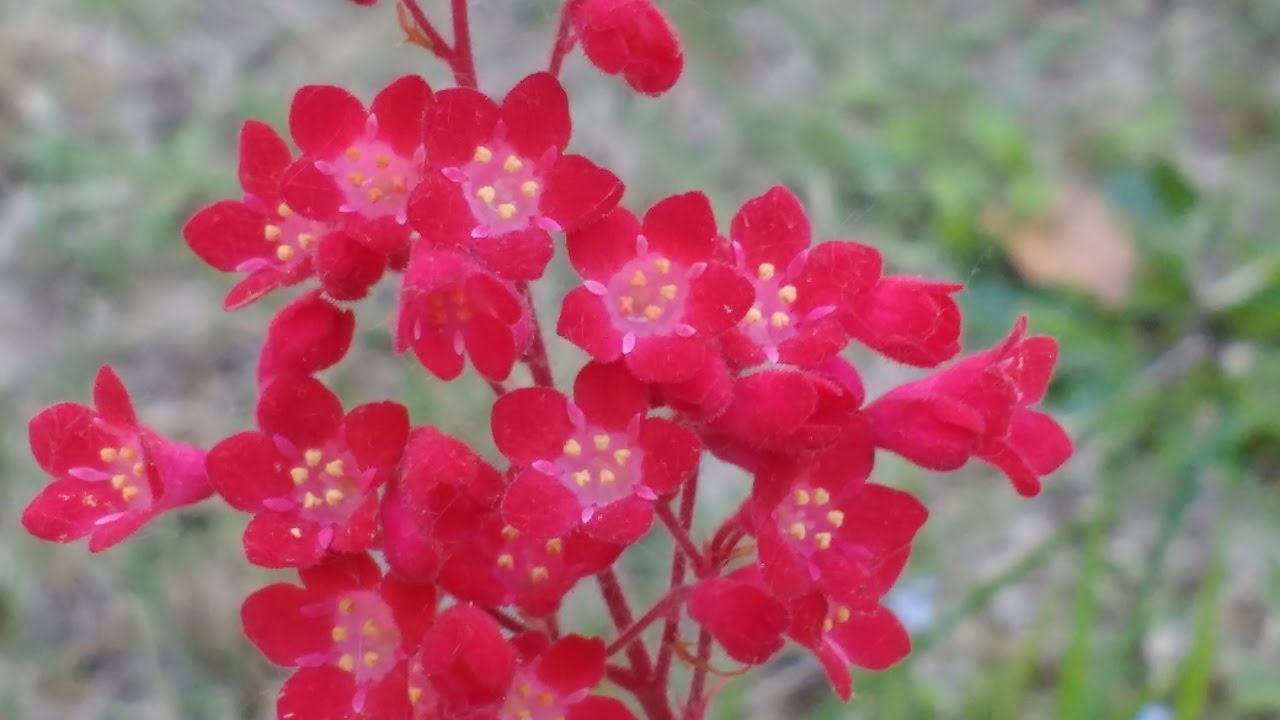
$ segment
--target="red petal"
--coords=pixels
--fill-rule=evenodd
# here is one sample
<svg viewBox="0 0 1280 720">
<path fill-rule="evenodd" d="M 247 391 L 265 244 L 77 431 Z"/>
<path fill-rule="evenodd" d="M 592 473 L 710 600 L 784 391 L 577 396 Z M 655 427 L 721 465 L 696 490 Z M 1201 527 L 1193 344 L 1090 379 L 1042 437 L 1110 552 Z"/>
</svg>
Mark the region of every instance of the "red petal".
<svg viewBox="0 0 1280 720">
<path fill-rule="evenodd" d="M 888 557 L 908 546 L 927 519 L 928 511 L 915 497 L 904 491 L 868 482 L 855 496 L 840 504 L 840 510 L 845 513 L 845 520 L 840 533 L 840 542 L 854 543 L 868 550 L 873 558 Z"/>
<path fill-rule="evenodd" d="M 672 494 L 696 472 L 702 449 L 702 444 L 695 433 L 668 420 L 657 418 L 647 418 L 642 423 L 640 433 L 640 443 L 644 449 L 643 472 L 644 484 L 661 496 Z"/>
<path fill-rule="evenodd" d="M 306 217 L 328 222 L 338 222 L 342 220 L 340 209 L 345 201 L 345 196 L 333 177 L 322 172 L 315 167 L 314 161 L 308 156 L 298 160 L 285 171 L 282 177 L 280 191 L 286 203 L 296 212 Z"/>
<path fill-rule="evenodd" d="M 537 669 L 537 678 L 558 694 L 564 696 L 580 691 L 593 689 L 603 680 L 606 657 L 604 640 L 597 638 L 588 638 L 578 635 L 568 635 L 555 642 L 542 653 Z"/>
<path fill-rule="evenodd" d="M 602 300 L 583 287 L 578 287 L 567 293 L 562 302 L 561 312 L 557 324 L 557 334 L 587 352 L 594 359 L 601 362 L 613 362 L 621 356 L 622 336 L 614 325 Z"/>
<path fill-rule="evenodd" d="M 158 513 L 153 507 L 151 510 L 129 512 L 115 520 L 95 527 L 86 546 L 91 553 L 97 553 L 111 548 L 130 537 Z"/>
<path fill-rule="evenodd" d="M 568 232 L 566 240 L 570 261 L 576 271 L 585 278 L 607 283 L 627 262 L 636 257 L 637 236 L 640 232 L 640 222 L 636 216 L 624 208 L 618 208 L 592 223 L 578 227 Z"/>
<path fill-rule="evenodd" d="M 391 400 L 360 405 L 350 411 L 343 423 L 343 436 L 347 447 L 354 455 L 362 468 L 375 468 L 388 475 L 399 462 L 408 439 L 410 420 L 407 408 Z"/>
<path fill-rule="evenodd" d="M 867 412 L 872 422 L 875 441 L 878 446 L 900 455 L 927 469 L 945 471 L 955 470 L 962 466 L 975 451 L 986 424 L 981 415 L 965 403 L 939 395 L 893 397 L 892 393 L 869 405 Z"/>
<path fill-rule="evenodd" d="M 301 720 L 350 720 L 354 717 L 352 704 L 356 691 L 354 675 L 334 667 L 317 667 L 313 668 L 301 668 L 288 678 L 282 686 L 277 702 L 277 717 Z"/>
<path fill-rule="evenodd" d="M 594 574 L 602 571 L 612 565 L 625 548 L 618 544 L 601 541 L 588 535 L 579 528 L 565 538 L 565 562 L 567 566 L 584 575 Z"/>
<path fill-rule="evenodd" d="M 183 236 L 191 250 L 203 261 L 218 270 L 225 272 L 234 272 L 243 263 L 251 258 L 266 257 L 271 246 L 264 240 L 264 229 L 268 221 L 260 211 L 239 201 L 231 200 L 221 200 L 198 211 L 183 228 Z"/>
<path fill-rule="evenodd" d="M 367 114 L 361 102 L 353 95 L 344 89 L 333 86 L 312 85 L 301 88 L 295 94 L 290 108 L 289 119 L 290 132 L 296 145 L 307 155 L 322 155 L 341 148 L 360 136 L 364 132 Z"/>
<path fill-rule="evenodd" d="M 620 701 L 614 698 L 596 695 L 591 695 L 568 708 L 566 720 L 636 720 L 635 715 Z"/>
<path fill-rule="evenodd" d="M 441 613 L 424 638 L 422 648 L 422 666 L 434 689 L 448 704 L 464 708 L 474 708 L 501 701 L 508 690 L 515 670 L 515 654 L 496 623 L 485 611 L 470 605 L 456 605 Z"/>
<path fill-rule="evenodd" d="M 836 316 L 827 316 L 798 328 L 798 334 L 779 345 L 779 362 L 805 368 L 812 368 L 821 365 L 841 352 L 848 343 L 848 336 Z"/>
<path fill-rule="evenodd" d="M 432 98 L 432 92 L 426 81 L 418 75 L 405 75 L 394 81 L 378 93 L 371 105 L 369 113 L 377 117 L 378 137 L 388 143 L 396 153 L 404 157 L 411 157 L 423 142 L 425 115 Z"/>
<path fill-rule="evenodd" d="M 788 625 L 787 609 L 781 602 L 762 589 L 750 584 L 722 578 L 714 578 L 698 583 L 690 597 L 688 608 L 689 616 L 707 629 L 731 658 L 749 664 L 762 664 L 784 645 L 783 633 Z"/>
<path fill-rule="evenodd" d="M 811 240 L 811 227 L 803 206 L 798 198 L 785 186 L 775 186 L 763 194 L 745 202 L 732 220 L 730 235 L 732 240 L 742 245 L 747 270 L 752 271 L 762 263 L 771 263 L 779 270 L 784 270 L 795 256 L 809 247 Z"/>
<path fill-rule="evenodd" d="M 478 457 L 466 444 L 429 426 L 413 429 L 404 455 L 402 481 L 406 497 L 419 508 L 427 508 L 430 504 L 432 491 L 439 485 L 452 485 L 461 487 L 477 502 L 487 505 L 496 504 L 503 487 L 503 480 L 497 471 Z"/>
<path fill-rule="evenodd" d="M 238 510 L 255 513 L 263 511 L 263 501 L 269 498 L 290 497 L 293 487 L 274 442 L 268 434 L 250 431 L 237 434 L 225 439 L 210 449 L 206 461 L 210 482 L 218 494 L 232 507 Z"/>
<path fill-rule="evenodd" d="M 756 297 L 750 282 L 725 265 L 713 264 L 706 267 L 702 275 L 690 282 L 689 295 L 683 318 L 689 324 L 705 339 L 714 338 L 734 327 L 744 316 Z"/>
<path fill-rule="evenodd" d="M 580 370 L 574 382 L 574 400 L 591 422 L 615 430 L 624 430 L 637 415 L 642 417 L 648 412 L 650 395 L 648 386 L 635 379 L 628 371 L 623 363 L 606 363 L 590 362 Z"/>
<path fill-rule="evenodd" d="M 852 699 L 853 693 L 852 678 L 846 662 L 830 647 L 824 644 L 814 649 L 815 656 L 823 667 L 834 692 L 843 701 L 847 703 Z"/>
<path fill-rule="evenodd" d="M 1030 466 L 1026 459 L 1021 456 L 1016 449 L 1003 440 L 996 440 L 983 449 L 979 456 L 984 460 L 1000 469 L 1008 478 L 1018 493 L 1024 497 L 1034 497 L 1042 491 L 1042 485 L 1039 476 Z"/>
<path fill-rule="evenodd" d="M 362 299 L 368 294 L 369 289 L 382 275 L 386 266 L 385 256 L 368 248 L 347 233 L 336 232 L 323 236 L 318 243 L 315 258 L 316 272 L 327 293 L 336 300 L 350 301 Z"/>
<path fill-rule="evenodd" d="M 476 549 L 471 547 L 464 547 L 452 550 L 443 560 L 438 576 L 438 582 L 442 588 L 462 601 L 473 602 L 488 606 L 498 606 L 504 603 L 507 592 L 505 585 L 494 575 L 495 567 L 493 556 L 478 556 Z"/>
<path fill-rule="evenodd" d="M 332 643 L 330 635 L 333 620 L 329 616 L 306 612 L 305 608 L 324 598 L 297 586 L 285 583 L 277 583 L 258 590 L 247 597 L 241 609 L 241 617 L 245 635 L 273 663 L 286 667 L 296 665 L 298 658 L 328 651 Z"/>
<path fill-rule="evenodd" d="M 30 448 L 37 462 L 43 470 L 51 475 L 61 475 L 76 467 L 97 467 L 102 463 L 99 454 L 103 447 L 115 447 L 118 442 L 117 438 L 100 427 L 96 420 L 97 414 L 91 409 L 78 403 L 62 402 L 44 409 L 29 421 L 28 428 Z"/>
<path fill-rule="evenodd" d="M 442 329 L 428 328 L 423 330 L 420 336 L 412 339 L 412 347 L 416 356 L 424 368 L 440 379 L 446 381 L 458 378 L 464 367 L 464 357 L 455 350 L 454 337 L 452 333 Z"/>
<path fill-rule="evenodd" d="M 624 192 L 624 186 L 620 179 L 611 172 L 578 155 L 562 155 L 545 175 L 543 192 L 539 198 L 539 210 L 543 215 L 552 219 L 565 230 L 570 230 L 578 225 L 598 218 L 616 207 Z"/>
<path fill-rule="evenodd" d="M 780 597 L 791 597 L 807 591 L 812 587 L 812 579 L 806 565 L 791 549 L 778 530 L 772 517 L 761 518 L 761 523 L 757 531 L 758 555 L 762 576 L 767 586 Z"/>
<path fill-rule="evenodd" d="M 708 349 L 706 343 L 699 337 L 655 336 L 638 339 L 633 350 L 625 356 L 626 366 L 641 381 L 656 383 L 677 383 L 689 380 L 699 373 L 704 364 Z"/>
<path fill-rule="evenodd" d="M 1036 411 L 1023 410 L 1015 413 L 1008 442 L 1038 475 L 1046 475 L 1058 469 L 1070 456 L 1073 450 L 1072 441 L 1058 422 L 1052 417 Z"/>
<path fill-rule="evenodd" d="M 242 124 L 239 139 L 239 181 L 245 192 L 256 197 L 269 205 L 279 198 L 279 183 L 284 170 L 292 162 L 292 153 L 280 135 L 269 125 L 257 120 L 249 119 Z"/>
<path fill-rule="evenodd" d="M 1053 338 L 1045 336 L 1036 336 L 1023 340 L 1018 347 L 1018 363 L 1014 364 L 1012 370 L 1016 383 L 1022 394 L 1021 404 L 1026 405 L 1036 404 L 1043 398 L 1058 358 L 1059 350 L 1057 341 Z"/>
<path fill-rule="evenodd" d="M 574 429 L 568 416 L 566 398 L 557 391 L 547 388 L 521 388 L 507 393 L 496 400 L 493 406 L 491 426 L 495 442 L 499 450 L 515 465 L 529 465 L 538 460 L 557 458 L 562 454 L 564 444 Z"/>
<path fill-rule="evenodd" d="M 479 240 L 472 247 L 473 252 L 488 267 L 498 274 L 510 280 L 535 280 L 541 277 L 554 254 L 552 237 L 542 228 L 533 227 Z"/>
<path fill-rule="evenodd" d="M 388 565 L 394 573 L 413 581 L 428 582 L 433 580 L 440 560 L 430 534 L 431 527 L 420 519 L 418 513 L 413 510 L 402 496 L 398 483 L 392 483 L 388 488 L 382 499 L 380 516 L 383 548 Z"/>
<path fill-rule="evenodd" d="M 571 132 L 571 124 L 568 97 L 558 80 L 551 73 L 541 72 L 529 76 L 520 81 L 504 98 L 502 106 L 502 116 L 507 128 L 507 139 L 519 154 L 527 158 L 540 158 L 548 150 L 554 148 L 562 152 L 568 144 Z"/>
<path fill-rule="evenodd" d="M 284 375 L 275 379 L 263 389 L 257 405 L 257 416 L 260 427 L 269 435 L 280 435 L 286 438 L 299 450 L 323 446 L 336 435 L 343 417 L 343 408 L 337 396 L 317 380 L 308 376 Z"/>
<path fill-rule="evenodd" d="M 838 646 L 852 665 L 872 670 L 884 670 L 906 657 L 911 651 L 910 636 L 897 618 L 886 608 L 881 607 L 871 612 L 854 612 L 846 622 L 836 624 L 827 637 Z"/>
<path fill-rule="evenodd" d="M 652 95 L 661 94 L 673 86 L 678 79 L 683 65 L 683 56 L 674 29 L 660 10 L 650 1 L 590 0 L 574 5 L 572 18 L 587 57 L 604 72 L 611 74 L 623 73 L 629 85 L 639 92 Z"/>
<path fill-rule="evenodd" d="M 862 414 L 854 416 L 836 443 L 814 454 L 808 464 L 808 481 L 816 487 L 823 487 L 835 496 L 847 491 L 857 491 L 870 475 L 874 464 L 875 447 L 869 422 Z"/>
<path fill-rule="evenodd" d="M 717 417 L 728 407 L 732 399 L 733 382 L 724 358 L 718 353 L 710 352 L 705 354 L 702 365 L 696 375 L 685 381 L 660 385 L 659 389 L 661 401 L 669 405 L 675 410 L 695 421 L 701 422 Z"/>
<path fill-rule="evenodd" d="M 810 250 L 805 265 L 795 282 L 799 297 L 809 304 L 836 304 L 842 307 L 850 307 L 874 287 L 880 277 L 882 266 L 882 258 L 876 249 L 851 241 L 829 241 L 819 244 Z"/>
<path fill-rule="evenodd" d="M 637 541 L 646 534 L 652 524 L 654 513 L 651 502 L 633 495 L 598 509 L 592 520 L 583 526 L 585 533 L 596 539 L 625 546 Z"/>
<path fill-rule="evenodd" d="M 519 474 L 508 488 L 502 504 L 502 514 L 504 519 L 519 530 L 540 538 L 562 537 L 580 524 L 581 506 L 576 496 L 559 481 L 535 470 L 525 470 Z"/>
<path fill-rule="evenodd" d="M 648 240 L 650 251 L 669 258 L 687 266 L 709 260 L 715 252 L 718 234 L 715 217 L 708 198 L 704 193 L 696 191 L 665 198 L 651 207 L 644 216 L 641 230 Z"/>
<path fill-rule="evenodd" d="M 259 362 L 258 379 L 260 386 L 280 374 L 312 374 L 333 366 L 345 356 L 352 343 L 355 327 L 355 317 L 352 311 L 342 309 L 321 297 L 318 291 L 304 295 L 280 310 L 269 326 Z"/>
<path fill-rule="evenodd" d="M 516 354 L 515 342 L 511 327 L 490 317 L 481 315 L 474 318 L 463 327 L 464 344 L 474 367 L 479 374 L 487 379 L 497 382 L 507 379 L 515 362 Z"/>
<path fill-rule="evenodd" d="M 499 107 L 488 97 L 477 91 L 466 88 L 450 88 L 436 94 L 434 103 L 427 111 L 425 141 L 428 157 L 435 166 L 459 166 L 470 162 L 473 158 L 477 147 L 492 141 L 501 113 Z"/>
<path fill-rule="evenodd" d="M 299 570 L 299 576 L 307 590 L 319 597 L 327 597 L 354 590 L 371 589 L 378 585 L 382 578 L 382 571 L 372 557 L 365 553 L 331 556 L 320 564 Z"/>
<path fill-rule="evenodd" d="M 804 424 L 815 412 L 818 400 L 816 390 L 803 373 L 784 371 L 764 371 L 753 375 L 741 378 L 735 384 L 733 402 L 721 417 L 721 424 L 743 438 L 759 442 L 783 434 Z"/>
<path fill-rule="evenodd" d="M 246 557 L 250 563 L 260 567 L 273 568 L 305 567 L 317 563 L 326 552 L 320 545 L 317 538 L 319 527 L 312 523 L 300 523 L 297 518 L 272 512 L 262 512 L 252 517 L 244 532 L 243 543 Z"/>
<path fill-rule="evenodd" d="M 887 277 L 881 279 L 865 302 L 845 315 L 846 324 L 851 334 L 870 347 L 897 361 L 920 367 L 933 367 L 960 352 L 961 311 L 950 294 L 962 289 L 961 285 L 936 283 L 903 277 Z"/>
<path fill-rule="evenodd" d="M 104 365 L 99 370 L 95 378 L 93 389 L 94 405 L 100 416 L 108 422 L 125 426 L 136 425 L 138 421 L 128 392 L 120 378 L 110 366 Z"/>
<path fill-rule="evenodd" d="M 228 293 L 224 300 L 223 305 L 224 310 L 231 311 L 240 309 L 256 301 L 285 284 L 285 278 L 275 267 L 267 267 L 254 272 L 236 284 Z"/>
<path fill-rule="evenodd" d="M 478 223 L 459 186 L 438 172 L 429 172 L 410 194 L 406 210 L 411 226 L 420 233 L 425 247 L 440 248 L 468 248 L 474 242 L 470 235 Z"/>
<path fill-rule="evenodd" d="M 415 649 L 429 626 L 434 621 L 437 604 L 437 593 L 433 584 L 408 582 L 389 576 L 380 587 L 383 599 L 391 609 L 402 638 L 402 647 Z"/>
<path fill-rule="evenodd" d="M 44 488 L 22 512 L 22 526 L 32 535 L 45 541 L 63 543 L 73 541 L 104 526 L 95 525 L 99 519 L 124 510 L 124 506 L 119 494 L 105 482 L 89 482 L 71 478 L 56 479 Z M 149 518 L 151 513 L 145 513 L 143 518 Z"/>
</svg>

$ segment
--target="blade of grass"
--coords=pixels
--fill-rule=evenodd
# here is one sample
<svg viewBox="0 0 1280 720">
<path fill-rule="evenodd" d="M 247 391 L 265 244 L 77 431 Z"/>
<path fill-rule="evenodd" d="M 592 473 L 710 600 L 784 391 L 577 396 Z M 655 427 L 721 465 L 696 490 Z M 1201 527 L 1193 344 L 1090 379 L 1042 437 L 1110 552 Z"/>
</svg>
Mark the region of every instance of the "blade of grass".
<svg viewBox="0 0 1280 720">
<path fill-rule="evenodd" d="M 1086 541 L 1071 618 L 1070 636 L 1060 670 L 1056 715 L 1057 720 L 1080 720 L 1089 716 L 1090 692 L 1095 620 L 1097 612 L 1098 587 L 1105 570 L 1104 551 L 1107 522 L 1099 518 L 1086 529 Z"/>
</svg>

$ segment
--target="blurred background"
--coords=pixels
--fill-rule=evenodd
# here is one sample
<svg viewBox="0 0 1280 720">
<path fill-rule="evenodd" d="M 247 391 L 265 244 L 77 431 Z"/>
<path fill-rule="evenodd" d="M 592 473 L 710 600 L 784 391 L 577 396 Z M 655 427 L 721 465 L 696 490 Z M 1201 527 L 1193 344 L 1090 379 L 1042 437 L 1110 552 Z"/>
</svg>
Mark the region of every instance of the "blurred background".
<svg viewBox="0 0 1280 720">
<path fill-rule="evenodd" d="M 788 653 L 764 671 L 726 681 L 716 718 L 1263 720 L 1280 715 L 1280 202 L 1280 6 L 1275 0 L 666 0 L 687 47 L 686 76 L 662 100 L 639 99 L 574 56 L 564 74 L 575 104 L 575 146 L 624 177 L 633 209 L 678 190 L 708 189 L 724 222 L 744 199 L 784 182 L 805 199 L 818 237 L 856 238 L 879 247 L 892 271 L 963 280 L 967 349 L 999 339 L 1024 309 L 1034 331 L 1060 337 L 1063 359 L 1046 405 L 1069 426 L 1079 450 L 1036 500 L 1023 501 L 987 466 L 940 478 L 885 457 L 876 479 L 919 492 L 933 512 L 893 604 L 914 632 L 916 653 L 892 672 L 856 674 L 853 704 L 834 703 L 815 663 Z M 231 316 L 219 311 L 228 282 L 191 256 L 178 231 L 193 209 L 235 194 L 235 136 L 245 116 L 282 124 L 293 89 L 305 83 L 340 83 L 366 98 L 399 73 L 421 72 L 440 87 L 448 78 L 421 49 L 401 44 L 391 2 L 363 10 L 341 0 L 0 0 L 0 718 L 7 720 L 221 720 L 270 718 L 280 675 L 240 637 L 239 600 L 275 576 L 245 567 L 237 540 L 245 518 L 213 503 L 154 522 L 129 544 L 100 556 L 32 541 L 17 519 L 43 481 L 26 448 L 25 419 L 58 399 L 87 401 L 94 368 L 109 361 L 124 377 L 149 425 L 202 446 L 250 425 L 255 349 L 277 298 Z M 390 286 L 363 308 L 359 349 L 330 379 L 352 401 L 407 395 L 416 416 L 488 447 L 485 387 L 473 377 L 441 387 L 389 352 Z M 482 87 L 498 95 L 546 58 L 557 5 L 554 0 L 473 0 Z M 630 555 L 626 581 L 644 595 L 666 578 L 664 547 L 647 545 Z M 917 371 L 856 355 L 873 392 L 917 376 Z M 551 281 L 540 298 L 549 309 L 568 283 Z M 709 504 L 742 490 L 703 493 Z"/>
</svg>

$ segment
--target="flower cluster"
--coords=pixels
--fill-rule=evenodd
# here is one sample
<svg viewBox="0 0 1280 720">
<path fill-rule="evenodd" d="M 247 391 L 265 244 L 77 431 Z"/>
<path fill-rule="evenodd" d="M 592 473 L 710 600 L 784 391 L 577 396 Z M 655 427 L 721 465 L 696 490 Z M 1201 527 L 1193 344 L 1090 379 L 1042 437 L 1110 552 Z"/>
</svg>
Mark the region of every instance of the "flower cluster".
<svg viewBox="0 0 1280 720">
<path fill-rule="evenodd" d="M 1051 337 L 1027 337 L 1024 317 L 1002 343 L 960 359 L 959 285 L 888 273 L 877 249 L 846 238 L 816 242 L 801 200 L 781 185 L 748 200 L 723 224 L 702 191 L 674 194 L 641 211 L 623 205 L 624 185 L 614 173 L 571 151 L 570 100 L 555 75 L 572 48 L 640 93 L 660 94 L 675 84 L 684 63 L 676 32 L 650 0 L 567 0 L 549 71 L 530 74 L 497 101 L 476 89 L 464 1 L 453 0 L 455 40 L 446 44 L 416 2 L 401 0 L 398 17 L 407 37 L 450 65 L 459 86 L 435 91 L 417 75 L 398 78 L 366 104 L 340 87 L 308 85 L 293 95 L 286 140 L 264 122 L 247 121 L 240 135 L 239 175 L 243 197 L 215 202 L 192 216 L 183 233 L 192 251 L 214 269 L 240 276 L 224 301 L 230 311 L 295 285 L 308 287 L 271 320 L 259 358 L 255 426 L 201 450 L 166 439 L 139 422 L 122 383 L 108 367 L 97 375 L 93 406 L 55 404 L 30 421 L 31 452 L 53 481 L 28 507 L 22 518 L 32 535 L 60 543 L 88 535 L 91 552 L 113 546 L 162 512 L 216 495 L 248 516 L 242 543 L 249 563 L 296 572 L 299 583 L 276 583 L 250 594 L 241 610 L 246 635 L 271 661 L 295 669 L 278 696 L 278 717 L 302 720 L 337 718 L 565 720 L 704 717 L 713 648 L 746 665 L 763 664 L 789 641 L 815 655 L 841 698 L 852 695 L 851 667 L 885 669 L 910 652 L 910 637 L 882 600 L 902 573 L 927 511 L 913 495 L 873 480 L 877 450 L 892 452 L 932 471 L 956 470 L 973 457 L 995 466 L 1027 497 L 1071 454 L 1071 443 L 1055 419 L 1031 408 L 1044 397 L 1058 352 Z M 357 319 L 348 307 L 382 281 L 399 284 L 393 346 L 441 381 L 458 378 L 468 363 L 496 392 L 490 424 L 501 467 L 435 425 L 415 424 L 404 406 L 389 399 L 348 406 L 317 376 L 349 355 Z M 566 393 L 556 388 L 529 283 L 542 279 L 559 246 L 581 280 L 566 292 L 553 325 L 557 334 L 589 355 Z M 671 588 L 647 613 L 634 613 L 613 569 L 620 556 L 658 525 L 674 540 Z M 735 482 L 700 470 L 709 454 L 751 476 L 748 498 L 708 533 L 692 527 L 698 484 Z M 567 592 L 594 578 L 618 632 L 610 639 L 563 633 L 557 613 Z M 869 402 L 857 369 L 843 354 L 852 343 L 927 373 Z M 669 672 L 676 658 L 693 668 L 687 699 L 673 708 Z M 696 652 L 678 636 L 683 615 L 700 627 Z M 508 389 L 516 364 L 527 365 L 534 385 Z M 664 625 L 660 647 L 646 646 L 642 633 L 655 622 Z"/>
</svg>

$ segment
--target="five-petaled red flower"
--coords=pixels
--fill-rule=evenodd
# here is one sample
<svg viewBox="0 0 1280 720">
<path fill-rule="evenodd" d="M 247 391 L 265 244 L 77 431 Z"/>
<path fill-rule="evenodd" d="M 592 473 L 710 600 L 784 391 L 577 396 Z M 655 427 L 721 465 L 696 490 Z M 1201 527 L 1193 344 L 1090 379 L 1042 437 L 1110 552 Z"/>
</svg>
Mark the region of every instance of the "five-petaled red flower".
<svg viewBox="0 0 1280 720">
<path fill-rule="evenodd" d="M 850 665 L 872 670 L 885 670 L 908 655 L 911 648 L 910 636 L 896 616 L 882 605 L 851 606 L 832 599 L 819 590 L 791 599 L 788 635 L 797 643 L 811 651 L 820 662 L 838 696 L 847 702 L 852 696 L 852 681 L 849 669 Z"/>
<path fill-rule="evenodd" d="M 90 552 L 102 551 L 126 539 L 159 513 L 207 498 L 212 492 L 205 470 L 205 453 L 199 449 L 167 439 L 139 422 L 126 388 L 111 367 L 103 366 L 98 372 L 93 388 L 94 408 L 71 402 L 56 403 L 37 414 L 29 423 L 30 449 L 41 469 L 55 478 L 28 505 L 22 515 L 23 526 L 34 536 L 53 542 L 69 542 L 88 535 Z"/>
<path fill-rule="evenodd" d="M 260 431 L 243 432 L 226 439 L 209 451 L 208 464 L 212 484 L 231 507 L 255 514 L 244 531 L 244 549 L 250 562 L 267 567 L 304 567 L 319 562 L 328 552 L 359 553 L 371 547 L 377 532 L 378 487 L 388 480 L 401 457 L 409 430 L 408 414 L 402 405 L 388 401 L 362 405 L 345 414 L 339 398 L 310 376 L 281 375 L 262 390 L 257 409 Z"/>
</svg>

